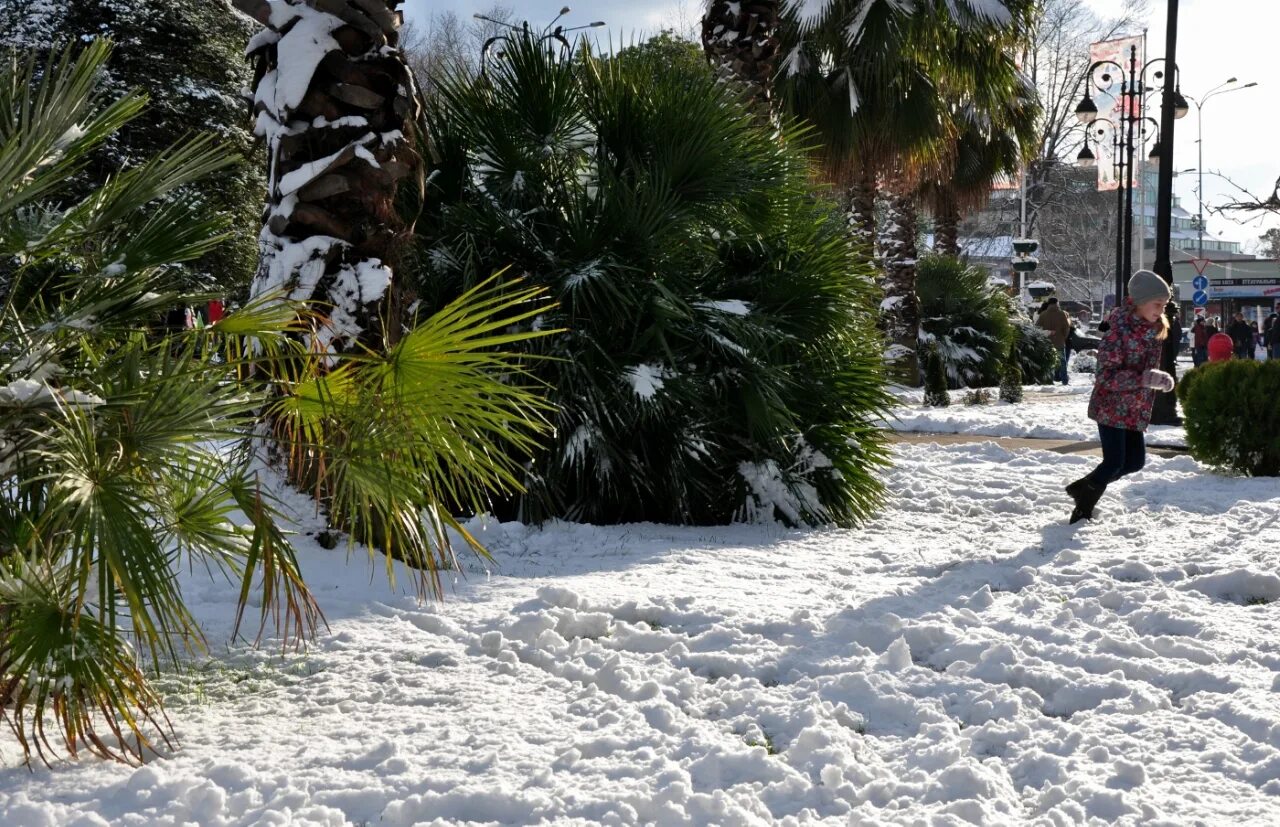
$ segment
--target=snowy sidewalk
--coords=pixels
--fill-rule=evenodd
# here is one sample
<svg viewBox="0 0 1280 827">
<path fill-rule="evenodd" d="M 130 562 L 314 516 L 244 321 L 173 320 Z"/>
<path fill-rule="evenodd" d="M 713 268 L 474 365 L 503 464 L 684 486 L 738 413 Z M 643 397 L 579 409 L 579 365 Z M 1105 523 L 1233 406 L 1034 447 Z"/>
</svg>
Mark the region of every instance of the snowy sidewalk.
<svg viewBox="0 0 1280 827">
<path fill-rule="evenodd" d="M 890 439 L 898 443 L 954 445 L 990 442 L 1008 450 L 1030 449 L 1050 451 L 1061 454 L 1075 454 L 1093 456 L 1101 456 L 1100 443 L 1096 441 L 990 436 L 983 434 L 957 433 L 932 433 L 920 431 L 907 432 L 891 432 Z M 1187 449 L 1179 447 L 1148 446 L 1149 453 L 1169 457 L 1185 454 Z"/>
<path fill-rule="evenodd" d="M 711 528 L 494 525 L 484 532 L 500 568 L 491 578 L 472 570 L 445 604 L 422 606 L 387 589 L 379 566 L 307 543 L 302 562 L 331 623 L 308 655 L 287 657 L 233 650 L 170 682 L 181 749 L 138 769 L 92 762 L 29 772 L 17 765 L 12 743 L 0 740 L 0 823 L 8 825 L 577 824 L 1274 824 L 1280 801 L 1280 505 L 1276 482 L 1215 477 L 1187 457 L 1153 458 L 1145 471 L 1112 487 L 1096 522 L 1067 527 L 1063 482 L 1093 464 L 1091 458 L 985 444 L 895 446 L 889 509 L 861 531 L 789 531 L 755 525 Z M 193 579 L 189 594 L 215 641 L 229 628 L 231 589 Z"/>
<path fill-rule="evenodd" d="M 900 432 L 922 432 L 936 434 L 964 434 L 1011 438 L 1079 441 L 1097 441 L 1097 424 L 1087 418 L 1087 409 L 1093 381 L 1088 375 L 1073 374 L 1073 385 L 1028 386 L 1024 392 L 1024 401 L 1017 404 L 998 402 L 985 405 L 963 405 L 964 391 L 952 391 L 952 405 L 941 409 L 921 405 L 923 393 L 920 389 L 896 389 L 895 394 L 900 400 L 883 427 Z M 1146 440 L 1149 446 L 1183 448 L 1186 444 L 1185 430 L 1180 426 L 1153 426 L 1148 429 Z"/>
</svg>

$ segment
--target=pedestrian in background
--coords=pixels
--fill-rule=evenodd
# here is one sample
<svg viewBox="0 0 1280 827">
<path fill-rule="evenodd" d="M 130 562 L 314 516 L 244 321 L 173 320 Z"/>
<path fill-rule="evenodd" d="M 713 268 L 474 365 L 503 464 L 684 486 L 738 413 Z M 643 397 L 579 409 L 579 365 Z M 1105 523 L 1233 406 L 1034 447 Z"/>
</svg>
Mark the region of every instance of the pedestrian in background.
<svg viewBox="0 0 1280 827">
<path fill-rule="evenodd" d="M 1274 313 L 1268 318 L 1269 326 L 1263 341 L 1267 351 L 1268 358 L 1273 359 L 1280 359 L 1280 315 Z"/>
<path fill-rule="evenodd" d="M 1071 523 L 1092 518 L 1094 508 L 1110 483 L 1142 469 L 1145 464 L 1145 431 L 1149 424 L 1156 391 L 1173 391 L 1176 382 L 1171 375 L 1158 369 L 1164 344 L 1169 334 L 1169 322 L 1163 313 L 1172 293 L 1164 279 L 1149 270 L 1138 270 L 1128 281 L 1128 301 L 1112 313 L 1109 330 L 1098 348 L 1097 371 L 1087 415 L 1097 423 L 1102 451 L 1102 461 L 1093 471 L 1065 487 L 1075 504 L 1070 519 Z"/>
<path fill-rule="evenodd" d="M 1196 368 L 1208 360 L 1208 341 L 1210 337 L 1209 328 L 1202 316 L 1198 317 L 1193 324 L 1192 331 L 1192 354 L 1193 364 Z"/>
<path fill-rule="evenodd" d="M 1232 340 L 1234 353 L 1237 358 L 1253 358 L 1254 342 L 1254 329 L 1244 320 L 1244 313 L 1237 311 L 1233 321 L 1227 328 L 1226 332 Z"/>
<path fill-rule="evenodd" d="M 1072 328 L 1070 319 L 1060 307 L 1056 298 L 1049 298 L 1036 321 L 1037 328 L 1045 329 L 1058 352 L 1060 363 L 1055 378 L 1065 385 L 1069 383 L 1067 365 L 1067 354 L 1068 341 Z"/>
</svg>

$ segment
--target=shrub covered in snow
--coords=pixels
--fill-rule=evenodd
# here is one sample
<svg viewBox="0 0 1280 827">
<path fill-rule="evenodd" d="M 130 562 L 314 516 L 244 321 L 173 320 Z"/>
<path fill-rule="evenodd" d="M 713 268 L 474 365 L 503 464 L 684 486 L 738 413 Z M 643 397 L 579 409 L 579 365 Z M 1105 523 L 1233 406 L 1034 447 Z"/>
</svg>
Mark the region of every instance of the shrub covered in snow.
<svg viewBox="0 0 1280 827">
<path fill-rule="evenodd" d="M 428 109 L 431 166 L 428 213 L 418 225 L 422 243 L 419 291 L 427 308 L 502 268 L 549 286 L 560 307 L 534 324 L 569 331 L 540 345 L 534 370 L 550 384 L 559 410 L 554 448 L 531 465 L 518 513 L 527 520 L 559 516 L 594 522 L 646 520 L 718 524 L 739 517 L 847 524 L 869 515 L 882 491 L 871 470 L 886 459 L 885 444 L 874 424 L 890 402 L 883 388 L 872 274 L 851 245 L 834 206 L 812 196 L 801 134 L 788 124 L 779 135 L 762 129 L 704 65 L 603 59 L 581 54 L 566 62 L 517 37 L 480 83 L 462 77 L 444 80 Z"/>
<path fill-rule="evenodd" d="M 979 406 L 988 405 L 993 402 L 994 397 L 990 390 L 986 388 L 978 388 L 967 391 L 963 399 L 965 406 Z"/>
<path fill-rule="evenodd" d="M 1023 399 L 1023 373 L 1020 361 L 1018 357 L 1019 341 L 1022 334 L 1022 326 L 1012 326 L 1004 344 L 999 391 L 999 397 L 1001 401 L 1012 404 L 1020 403 Z"/>
<path fill-rule="evenodd" d="M 1014 318 L 1013 323 L 1018 330 L 1016 350 L 1023 380 L 1026 384 L 1039 385 L 1052 383 L 1060 356 L 1046 332 L 1031 322 L 1020 318 Z"/>
<path fill-rule="evenodd" d="M 1233 360 L 1207 363 L 1183 375 L 1176 392 L 1183 407 L 1188 447 L 1195 458 L 1208 464 L 1251 476 L 1280 476 L 1280 361 Z"/>
<path fill-rule="evenodd" d="M 924 405 L 931 407 L 945 407 L 950 405 L 950 398 L 947 387 L 946 369 L 938 346 L 934 345 L 927 350 L 924 355 L 925 375 L 925 382 Z"/>
<path fill-rule="evenodd" d="M 987 271 L 968 265 L 951 256 L 931 255 L 921 259 L 918 265 L 916 288 L 920 303 L 922 347 L 935 344 L 944 363 L 948 387 L 989 387 L 998 384 L 1004 342 L 1010 329 L 1008 298 L 990 285 Z"/>
<path fill-rule="evenodd" d="M 1089 350 L 1077 353 L 1072 356 L 1070 367 L 1072 372 L 1092 374 L 1096 373 L 1097 369 L 1097 350 Z"/>
</svg>

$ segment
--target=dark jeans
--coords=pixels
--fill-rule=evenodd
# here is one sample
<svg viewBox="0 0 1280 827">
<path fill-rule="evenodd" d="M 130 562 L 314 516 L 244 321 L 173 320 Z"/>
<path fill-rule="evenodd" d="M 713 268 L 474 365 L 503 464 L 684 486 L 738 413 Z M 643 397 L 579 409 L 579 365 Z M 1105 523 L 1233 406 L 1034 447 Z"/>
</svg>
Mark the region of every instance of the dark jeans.
<svg viewBox="0 0 1280 827">
<path fill-rule="evenodd" d="M 1103 487 L 1125 476 L 1141 470 L 1145 465 L 1146 456 L 1144 436 L 1142 432 L 1113 427 L 1099 424 L 1098 428 L 1103 457 L 1101 463 L 1086 477 L 1096 484 Z"/>
<path fill-rule="evenodd" d="M 1069 383 L 1068 376 L 1068 364 L 1071 351 L 1070 348 L 1061 348 L 1059 351 L 1060 363 L 1056 372 L 1055 379 L 1065 385 Z"/>
<path fill-rule="evenodd" d="M 1193 364 L 1196 368 L 1208 360 L 1207 347 L 1195 347 L 1192 352 Z"/>
</svg>

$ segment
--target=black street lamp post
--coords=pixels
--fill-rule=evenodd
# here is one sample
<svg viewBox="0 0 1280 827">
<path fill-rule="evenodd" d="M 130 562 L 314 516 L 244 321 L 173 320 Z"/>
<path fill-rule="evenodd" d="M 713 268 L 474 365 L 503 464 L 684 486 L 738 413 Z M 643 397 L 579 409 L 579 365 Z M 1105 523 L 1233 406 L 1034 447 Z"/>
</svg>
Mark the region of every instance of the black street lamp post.
<svg viewBox="0 0 1280 827">
<path fill-rule="evenodd" d="M 1085 74 L 1099 91 L 1108 91 L 1115 77 L 1120 83 L 1115 119 L 1101 118 L 1088 90 L 1075 111 L 1077 118 L 1088 127 L 1083 148 L 1077 158 L 1080 165 L 1091 166 L 1097 158 L 1089 149 L 1089 132 L 1096 131 L 1095 145 L 1100 145 L 1101 138 L 1109 131 L 1112 139 L 1112 164 L 1117 176 L 1116 307 L 1123 302 L 1127 280 L 1132 271 L 1133 226 L 1132 191 L 1136 177 L 1134 155 L 1136 149 L 1144 146 L 1151 136 L 1156 140 L 1149 158 L 1163 158 L 1162 125 L 1144 115 L 1146 95 L 1151 91 L 1144 80 L 1149 69 L 1157 63 L 1166 62 L 1165 58 L 1153 59 L 1138 67 L 1136 46 L 1130 46 L 1128 69 L 1120 63 L 1110 60 L 1095 61 Z M 1176 117 L 1183 117 L 1189 109 L 1180 93 L 1167 82 L 1161 85 L 1165 92 L 1174 94 Z M 1164 71 L 1156 71 L 1152 75 L 1157 82 L 1164 78 Z M 1106 70 L 1095 80 L 1094 75 L 1102 69 Z"/>
<path fill-rule="evenodd" d="M 1077 157 L 1077 163 L 1084 167 L 1092 167 L 1097 160 L 1095 155 L 1089 148 L 1089 132 L 1095 132 L 1094 144 L 1101 148 L 1102 140 L 1105 136 L 1110 135 L 1112 171 L 1118 182 L 1122 180 L 1126 166 L 1124 155 L 1121 149 L 1122 145 L 1123 125 L 1118 125 L 1110 119 L 1094 117 L 1089 123 L 1085 138 L 1085 144 Z M 1117 287 L 1117 296 L 1121 294 L 1121 275 L 1124 269 L 1123 216 L 1125 200 L 1125 186 L 1119 185 L 1116 190 L 1117 198 L 1115 215 L 1117 223 L 1115 238 L 1115 275 Z"/>
<path fill-rule="evenodd" d="M 1187 102 L 1166 82 L 1162 96 L 1161 115 L 1161 148 L 1157 195 L 1157 229 L 1154 270 L 1173 289 L 1172 266 L 1170 252 L 1174 141 L 1175 120 L 1188 112 Z M 1174 391 L 1157 393 L 1151 423 L 1167 425 L 1180 424 Z M 1166 57 L 1170 66 L 1176 66 L 1177 26 L 1180 0 L 1168 0 L 1166 42 Z M 1176 357 L 1181 343 L 1166 341 L 1162 350 L 1161 369 L 1176 378 Z M 1180 103 L 1181 114 L 1177 111 Z"/>
<path fill-rule="evenodd" d="M 568 28 L 556 24 L 559 19 L 571 11 L 570 7 L 566 6 L 560 9 L 559 13 L 543 31 L 537 39 L 538 43 L 554 40 L 559 43 L 563 54 L 572 53 L 573 46 L 565 36 L 567 33 L 589 28 L 598 28 L 607 25 L 602 21 L 596 21 L 585 25 Z M 501 32 L 486 39 L 481 48 L 479 75 L 484 77 L 491 48 L 501 41 L 511 42 L 511 35 Z M 508 29 L 513 32 L 527 36 L 532 35 L 529 21 L 524 21 L 519 27 L 476 12 L 473 17 Z M 500 50 L 499 57 L 503 56 Z"/>
</svg>

